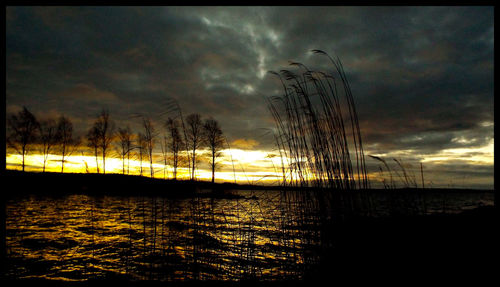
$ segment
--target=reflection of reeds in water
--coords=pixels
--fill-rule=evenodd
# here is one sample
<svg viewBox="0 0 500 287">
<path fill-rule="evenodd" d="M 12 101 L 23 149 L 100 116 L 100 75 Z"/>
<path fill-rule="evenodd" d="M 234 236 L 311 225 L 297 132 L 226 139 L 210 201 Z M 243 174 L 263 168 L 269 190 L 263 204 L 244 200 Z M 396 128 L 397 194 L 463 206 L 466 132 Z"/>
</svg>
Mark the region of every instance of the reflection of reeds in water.
<svg viewBox="0 0 500 287">
<path fill-rule="evenodd" d="M 311 186 L 341 190 L 347 190 L 359 188 L 368 188 L 368 182 L 361 136 L 357 114 L 350 87 L 341 63 L 339 59 L 334 60 L 325 52 L 313 49 L 314 53 L 327 56 L 335 68 L 336 75 L 318 71 L 312 71 L 302 64 L 292 62 L 291 65 L 299 67 L 299 74 L 286 70 L 281 70 L 280 74 L 275 72 L 269 72 L 280 78 L 283 87 L 284 95 L 270 98 L 268 106 L 274 118 L 277 130 L 276 143 L 281 156 L 287 162 L 283 170 L 284 185 L 305 187 Z M 351 148 L 348 140 L 350 136 L 354 145 L 355 165 L 351 162 Z M 340 88 L 345 96 L 341 97 Z"/>
</svg>

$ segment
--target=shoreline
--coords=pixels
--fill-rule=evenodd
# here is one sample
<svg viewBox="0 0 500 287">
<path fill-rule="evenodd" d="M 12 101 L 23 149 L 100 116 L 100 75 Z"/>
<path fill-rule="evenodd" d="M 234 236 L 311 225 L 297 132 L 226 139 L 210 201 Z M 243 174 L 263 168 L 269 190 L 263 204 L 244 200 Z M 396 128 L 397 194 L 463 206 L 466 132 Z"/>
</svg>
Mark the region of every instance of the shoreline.
<svg viewBox="0 0 500 287">
<path fill-rule="evenodd" d="M 5 187 L 16 186 L 16 192 L 24 194 L 28 193 L 39 194 L 57 194 L 86 193 L 94 195 L 98 194 L 115 195 L 151 195 L 174 196 L 191 195 L 201 190 L 212 190 L 218 192 L 222 192 L 234 190 L 265 190 L 288 191 L 317 191 L 352 194 L 361 193 L 466 193 L 474 192 L 487 193 L 494 193 L 494 190 L 446 188 L 414 188 L 343 190 L 316 189 L 312 187 L 297 187 L 270 185 L 254 185 L 223 182 L 225 183 L 213 183 L 206 181 L 178 180 L 154 178 L 136 175 L 83 173 L 25 172 L 14 170 L 6 170 L 0 175 Z M 71 192 L 67 188 L 72 188 Z"/>
</svg>

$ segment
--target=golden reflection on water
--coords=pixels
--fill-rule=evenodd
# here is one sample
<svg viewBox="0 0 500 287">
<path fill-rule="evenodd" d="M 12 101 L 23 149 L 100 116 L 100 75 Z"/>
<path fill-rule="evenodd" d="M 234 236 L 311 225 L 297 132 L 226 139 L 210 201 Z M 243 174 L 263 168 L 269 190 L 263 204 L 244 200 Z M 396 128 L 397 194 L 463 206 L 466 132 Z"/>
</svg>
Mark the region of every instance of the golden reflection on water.
<svg viewBox="0 0 500 287">
<path fill-rule="evenodd" d="M 6 204 L 6 238 L 8 262 L 7 278 L 43 278 L 56 280 L 81 281 L 93 278 L 139 280 L 237 280 L 251 278 L 264 280 L 301 279 L 306 271 L 314 269 L 320 260 L 322 244 L 321 227 L 317 202 L 300 193 L 272 191 L 241 191 L 233 191 L 244 197 L 239 199 L 220 199 L 201 197 L 182 199 L 170 199 L 158 197 L 131 197 L 74 195 L 60 196 L 21 196 L 10 198 Z M 481 205 L 493 205 L 493 194 L 460 194 L 446 204 L 447 212 L 453 212 Z M 426 200 L 426 213 L 441 212 L 443 200 L 440 196 L 428 196 Z M 373 198 L 371 214 L 387 212 L 388 198 Z M 410 198 L 410 203 L 414 204 L 416 198 Z M 407 211 L 409 206 L 400 205 Z"/>
<path fill-rule="evenodd" d="M 7 202 L 7 233 L 8 257 L 14 260 L 7 275 L 19 278 L 42 278 L 72 280 L 85 280 L 91 278 L 112 278 L 172 280 L 200 279 L 223 280 L 235 280 L 254 276 L 271 279 L 279 279 L 302 276 L 295 265 L 303 263 L 301 241 L 297 226 L 305 220 L 296 218 L 291 205 L 287 209 L 278 192 L 253 192 L 246 193 L 246 199 L 221 199 L 199 198 L 176 200 L 163 198 L 91 196 L 83 195 L 72 195 L 61 197 L 41 197 L 31 196 L 13 199 Z M 255 194 L 259 200 L 252 198 Z"/>
</svg>

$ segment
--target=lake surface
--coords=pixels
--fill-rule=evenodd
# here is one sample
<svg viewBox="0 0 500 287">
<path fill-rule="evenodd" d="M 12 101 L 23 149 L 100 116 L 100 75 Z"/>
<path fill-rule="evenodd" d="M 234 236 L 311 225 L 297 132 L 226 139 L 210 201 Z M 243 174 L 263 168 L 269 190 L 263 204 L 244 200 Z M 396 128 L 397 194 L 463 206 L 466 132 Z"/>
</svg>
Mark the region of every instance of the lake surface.
<svg viewBox="0 0 500 287">
<path fill-rule="evenodd" d="M 40 278 L 79 281 L 95 278 L 135 280 L 157 280 L 166 281 L 189 280 L 236 280 L 253 278 L 261 280 L 285 280 L 302 279 L 320 263 L 322 250 L 331 242 L 322 235 L 324 222 L 339 220 L 351 214 L 380 217 L 397 214 L 455 213 L 480 206 L 493 205 L 494 192 L 443 192 L 407 193 L 403 196 L 396 193 L 376 192 L 369 194 L 357 194 L 350 199 L 342 198 L 343 204 L 337 205 L 306 192 L 261 191 L 236 190 L 231 192 L 242 198 L 221 198 L 199 197 L 179 199 L 132 196 L 92 196 L 80 194 L 59 196 L 23 195 L 7 199 L 6 207 L 7 278 Z"/>
</svg>

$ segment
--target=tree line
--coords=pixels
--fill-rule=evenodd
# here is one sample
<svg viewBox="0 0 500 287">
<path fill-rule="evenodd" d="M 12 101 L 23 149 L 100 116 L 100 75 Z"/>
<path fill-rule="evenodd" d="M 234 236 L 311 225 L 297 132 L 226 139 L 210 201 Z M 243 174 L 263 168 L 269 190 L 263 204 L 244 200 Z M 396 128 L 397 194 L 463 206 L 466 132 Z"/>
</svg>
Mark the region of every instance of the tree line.
<svg viewBox="0 0 500 287">
<path fill-rule="evenodd" d="M 87 131 L 84 137 L 75 137 L 71 120 L 63 115 L 56 118 L 51 118 L 40 120 L 25 107 L 17 113 L 10 115 L 7 120 L 7 146 L 22 156 L 22 171 L 25 171 L 25 159 L 28 154 L 38 151 L 42 156 L 43 160 L 42 171 L 45 172 L 49 154 L 56 153 L 60 154 L 61 172 L 64 172 L 64 165 L 70 155 L 83 146 L 89 148 L 95 158 L 97 173 L 106 173 L 106 159 L 115 148 L 122 162 L 122 174 L 130 174 L 130 159 L 137 158 L 140 164 L 139 170 L 140 176 L 144 174 L 143 161 L 149 162 L 150 176 L 154 178 L 154 158 L 153 151 L 156 146 L 160 145 L 162 161 L 164 166 L 163 175 L 166 179 L 166 167 L 168 163 L 172 168 L 172 177 L 175 181 L 178 176 L 178 168 L 184 165 L 188 168 L 191 181 L 196 179 L 195 172 L 199 162 L 199 153 L 201 149 L 208 149 L 209 153 L 208 159 L 212 174 L 212 182 L 214 182 L 218 159 L 224 146 L 224 135 L 218 122 L 211 117 L 203 120 L 200 114 L 193 113 L 183 118 L 181 111 L 178 117 L 168 117 L 162 126 L 164 136 L 160 137 L 160 133 L 149 117 L 139 115 L 142 130 L 136 133 L 132 132 L 129 125 L 117 128 L 108 111 L 104 109 L 97 115 L 93 124 Z M 102 166 L 98 165 L 101 159 Z M 87 173 L 88 167 L 86 162 Z"/>
</svg>

